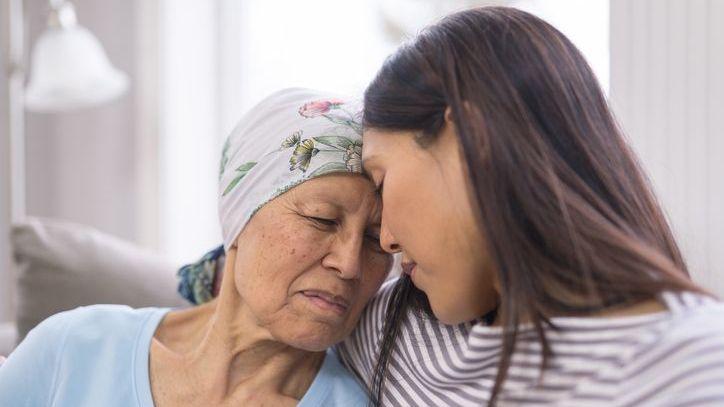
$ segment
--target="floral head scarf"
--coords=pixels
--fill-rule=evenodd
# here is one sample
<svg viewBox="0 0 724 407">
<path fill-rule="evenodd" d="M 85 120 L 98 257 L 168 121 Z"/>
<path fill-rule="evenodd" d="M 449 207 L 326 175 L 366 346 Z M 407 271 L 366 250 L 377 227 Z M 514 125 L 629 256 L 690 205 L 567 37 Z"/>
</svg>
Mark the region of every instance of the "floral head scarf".
<svg viewBox="0 0 724 407">
<path fill-rule="evenodd" d="M 185 266 L 179 270 L 180 283 L 179 292 L 190 301 L 197 304 L 210 300 L 219 284 L 218 273 L 224 251 L 230 248 L 244 227 L 255 213 L 268 202 L 292 188 L 308 180 L 331 173 L 361 173 L 362 128 L 359 118 L 362 106 L 336 96 L 306 89 L 285 89 L 269 96 L 244 115 L 225 143 L 222 152 L 219 175 L 219 215 L 224 242 L 222 247 L 217 248 L 206 254 L 199 262 Z"/>
</svg>

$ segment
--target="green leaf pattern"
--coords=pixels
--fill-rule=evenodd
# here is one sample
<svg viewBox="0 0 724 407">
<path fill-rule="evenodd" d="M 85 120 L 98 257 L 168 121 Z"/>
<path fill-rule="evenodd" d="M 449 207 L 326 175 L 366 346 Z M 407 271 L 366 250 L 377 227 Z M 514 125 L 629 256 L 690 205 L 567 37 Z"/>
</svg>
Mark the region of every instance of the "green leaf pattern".
<svg viewBox="0 0 724 407">
<path fill-rule="evenodd" d="M 293 149 L 289 162 L 289 171 L 299 170 L 306 174 L 305 179 L 313 178 L 321 175 L 338 172 L 362 172 L 361 160 L 362 142 L 344 136 L 334 135 L 334 131 L 302 140 L 303 130 L 301 129 L 290 134 L 273 153 Z M 362 125 L 354 119 L 354 115 L 346 111 L 342 106 L 343 102 L 339 101 L 315 101 L 305 105 L 299 109 L 299 114 L 307 118 L 322 116 L 334 124 L 352 129 L 357 134 L 362 135 Z M 243 164 L 236 169 L 237 174 L 224 190 L 222 196 L 228 195 L 258 162 L 250 161 Z M 312 159 L 320 153 L 329 154 L 340 154 L 340 160 L 327 162 L 307 175 Z M 219 176 L 223 176 L 228 160 L 229 141 L 228 138 L 223 148 Z M 307 108 L 311 104 L 318 109 L 320 105 L 326 111 L 320 111 L 311 116 Z"/>
<path fill-rule="evenodd" d="M 236 169 L 238 173 L 226 188 L 222 194 L 222 196 L 226 196 L 248 173 L 258 162 L 251 161 L 243 164 Z"/>
<path fill-rule="evenodd" d="M 226 166 L 229 160 L 228 153 L 228 152 L 230 145 L 230 138 L 227 138 L 222 150 L 222 156 L 220 164 L 219 173 L 219 181 L 223 175 Z"/>
</svg>

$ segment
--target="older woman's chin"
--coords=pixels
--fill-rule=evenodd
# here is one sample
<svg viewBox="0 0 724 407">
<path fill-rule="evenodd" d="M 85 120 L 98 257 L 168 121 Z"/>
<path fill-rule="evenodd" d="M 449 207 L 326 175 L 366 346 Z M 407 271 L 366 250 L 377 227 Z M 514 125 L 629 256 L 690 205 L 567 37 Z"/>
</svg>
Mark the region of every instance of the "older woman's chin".
<svg viewBox="0 0 724 407">
<path fill-rule="evenodd" d="M 277 319 L 268 327 L 279 341 L 298 348 L 310 351 L 321 351 L 345 339 L 355 327 L 360 316 L 363 307 L 356 303 L 336 304 L 317 295 L 296 295 L 289 303 L 281 317 Z"/>
<path fill-rule="evenodd" d="M 311 325 L 307 328 L 299 329 L 294 332 L 288 332 L 284 338 L 278 338 L 283 342 L 293 347 L 312 352 L 318 352 L 323 351 L 340 342 L 351 332 L 351 329 L 337 328 L 325 325 Z"/>
<path fill-rule="evenodd" d="M 280 341 L 296 348 L 314 352 L 318 351 L 322 351 L 344 340 L 352 331 L 356 325 L 359 316 L 348 315 L 338 319 L 330 318 L 327 316 L 315 314 L 308 311 L 303 314 L 298 314 L 284 321 L 277 321 L 281 324 L 275 324 L 272 334 Z"/>
</svg>

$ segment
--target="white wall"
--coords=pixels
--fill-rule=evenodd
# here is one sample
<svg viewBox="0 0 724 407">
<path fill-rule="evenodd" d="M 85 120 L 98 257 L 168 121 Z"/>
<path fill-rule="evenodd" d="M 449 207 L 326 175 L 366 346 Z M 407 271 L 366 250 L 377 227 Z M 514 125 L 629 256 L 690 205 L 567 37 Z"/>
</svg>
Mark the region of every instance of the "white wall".
<svg viewBox="0 0 724 407">
<path fill-rule="evenodd" d="M 668 214 L 695 280 L 724 297 L 724 0 L 611 0 L 611 100 L 622 124 L 649 173 L 662 204 Z"/>
</svg>

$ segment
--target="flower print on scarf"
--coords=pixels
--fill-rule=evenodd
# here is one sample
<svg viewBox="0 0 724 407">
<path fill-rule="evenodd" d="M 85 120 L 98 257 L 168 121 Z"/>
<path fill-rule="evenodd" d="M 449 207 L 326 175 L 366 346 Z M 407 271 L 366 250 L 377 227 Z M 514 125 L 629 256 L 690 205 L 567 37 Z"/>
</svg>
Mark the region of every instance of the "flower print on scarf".
<svg viewBox="0 0 724 407">
<path fill-rule="evenodd" d="M 342 153 L 342 161 L 327 163 L 310 175 L 310 177 L 333 172 L 355 172 L 362 173 L 361 159 L 362 145 L 361 141 L 354 141 L 348 137 L 340 136 L 320 136 L 311 138 L 318 143 L 333 148 L 332 150 L 327 149 L 318 151 L 322 152 L 337 153 Z"/>
<path fill-rule="evenodd" d="M 301 139 L 305 131 L 301 129 L 294 132 L 282 141 L 279 148 L 264 155 L 271 154 L 294 148 L 289 161 L 289 171 L 301 170 L 307 179 L 329 173 L 340 172 L 351 172 L 362 173 L 361 159 L 362 145 L 361 141 L 354 141 L 348 137 L 335 135 L 335 131 L 327 132 L 322 135 L 305 139 Z M 355 120 L 354 116 L 341 107 L 345 103 L 337 99 L 328 99 L 309 102 L 299 108 L 297 113 L 306 118 L 322 117 L 336 124 L 351 128 L 360 135 L 362 131 L 362 125 Z M 231 192 L 257 163 L 256 161 L 250 161 L 243 164 L 236 169 L 237 174 L 227 186 L 221 195 L 224 196 Z M 311 172 L 307 173 L 313 158 L 320 153 L 341 154 L 341 160 L 326 162 Z M 228 153 L 230 139 L 227 139 L 223 149 L 219 175 L 220 179 L 224 173 L 229 160 Z M 327 147 L 322 149 L 318 145 Z"/>
<path fill-rule="evenodd" d="M 281 145 L 278 151 L 281 151 L 292 147 L 296 147 L 300 142 L 302 134 L 303 134 L 303 130 L 298 130 L 284 140 Z"/>
<path fill-rule="evenodd" d="M 300 107 L 298 111 L 301 116 L 308 118 L 314 118 L 325 114 L 330 112 L 330 110 L 335 109 L 344 104 L 344 101 L 337 99 L 328 99 L 326 100 L 321 100 L 309 102 Z"/>
<path fill-rule="evenodd" d="M 347 169 L 351 172 L 362 173 L 362 159 L 361 161 L 362 146 L 361 142 L 355 141 L 350 144 L 347 147 L 343 157 Z"/>
<path fill-rule="evenodd" d="M 236 169 L 238 173 L 225 189 L 221 196 L 227 195 L 247 174 L 258 162 L 251 161 L 243 164 Z"/>
<path fill-rule="evenodd" d="M 300 115 L 306 118 L 310 118 L 323 117 L 334 123 L 348 127 L 354 130 L 357 134 L 362 135 L 362 126 L 353 114 L 343 108 L 344 101 L 336 99 L 328 99 L 309 102 L 300 107 L 298 111 Z"/>
<path fill-rule="evenodd" d="M 290 165 L 290 171 L 301 168 L 302 172 L 306 172 L 310 164 L 312 157 L 318 154 L 320 150 L 316 148 L 313 140 L 309 139 L 305 139 L 300 142 L 295 149 L 292 156 L 289 161 Z"/>
</svg>

